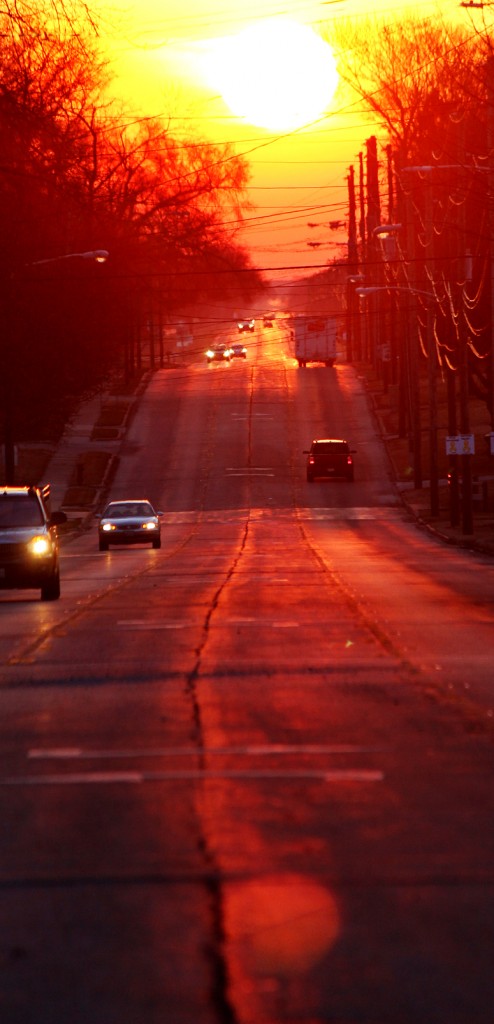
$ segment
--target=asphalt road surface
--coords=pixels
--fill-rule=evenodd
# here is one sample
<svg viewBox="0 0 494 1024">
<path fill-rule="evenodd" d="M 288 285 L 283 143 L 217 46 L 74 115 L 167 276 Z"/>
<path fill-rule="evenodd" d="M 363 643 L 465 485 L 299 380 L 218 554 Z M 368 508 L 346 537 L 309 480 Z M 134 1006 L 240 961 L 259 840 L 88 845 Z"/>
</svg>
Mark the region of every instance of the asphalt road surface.
<svg viewBox="0 0 494 1024">
<path fill-rule="evenodd" d="M 494 1020 L 493 559 L 445 546 L 410 521 L 394 490 L 361 383 L 349 366 L 296 368 L 280 324 L 248 336 L 249 359 L 208 367 L 205 362 L 154 374 L 129 432 L 110 498 L 148 497 L 164 513 L 161 550 L 135 546 L 98 552 L 96 527 L 62 549 L 62 600 L 49 605 L 30 592 L 0 592 L 0 1021 L 5 1024 L 492 1024 Z M 355 481 L 306 482 L 304 448 L 317 436 L 346 437 L 355 449 Z"/>
</svg>

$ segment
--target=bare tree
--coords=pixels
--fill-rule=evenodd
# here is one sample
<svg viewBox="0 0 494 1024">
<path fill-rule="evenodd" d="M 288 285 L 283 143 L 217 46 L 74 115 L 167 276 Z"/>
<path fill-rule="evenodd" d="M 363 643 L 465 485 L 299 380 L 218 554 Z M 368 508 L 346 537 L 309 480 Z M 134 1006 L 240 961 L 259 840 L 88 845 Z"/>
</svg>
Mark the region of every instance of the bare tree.
<svg viewBox="0 0 494 1024">
<path fill-rule="evenodd" d="M 139 123 L 106 97 L 109 69 L 98 49 L 98 26 L 85 0 L 0 0 L 0 129 L 2 152 L 0 159 L 0 292 L 6 291 L 0 312 L 9 308 L 16 325 L 16 344 L 11 343 L 8 324 L 0 324 L 0 356 L 14 365 L 14 357 L 32 372 L 13 374 L 25 396 L 17 395 L 17 408 L 26 431 L 38 402 L 46 406 L 50 394 L 58 396 L 52 407 L 62 407 L 61 396 L 85 387 L 113 366 L 121 354 L 122 335 L 132 320 L 136 333 L 149 318 L 149 302 L 164 315 L 205 294 L 230 294 L 236 289 L 260 287 L 261 282 L 234 237 L 246 205 L 247 164 L 227 145 L 212 146 L 197 138 L 177 138 L 166 121 L 145 118 Z M 65 264 L 28 270 L 37 259 L 100 248 L 112 250 L 111 268 L 92 278 L 90 268 Z"/>
<path fill-rule="evenodd" d="M 331 29 L 332 44 L 338 48 L 338 68 L 340 76 L 352 95 L 359 98 L 401 158 L 406 161 L 445 145 L 452 134 L 450 118 L 461 106 L 468 106 L 478 114 L 478 100 L 485 97 L 484 75 L 482 70 L 485 54 L 478 37 L 463 26 L 453 26 L 441 21 L 409 17 L 388 22 L 376 18 L 354 23 L 349 21 L 337 22 Z"/>
</svg>

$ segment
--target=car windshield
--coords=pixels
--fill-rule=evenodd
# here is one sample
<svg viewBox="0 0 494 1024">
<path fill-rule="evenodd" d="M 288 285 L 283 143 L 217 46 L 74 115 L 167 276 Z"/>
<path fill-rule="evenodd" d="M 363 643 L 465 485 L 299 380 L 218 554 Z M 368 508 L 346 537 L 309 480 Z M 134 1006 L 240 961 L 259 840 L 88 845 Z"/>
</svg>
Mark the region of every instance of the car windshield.
<svg viewBox="0 0 494 1024">
<path fill-rule="evenodd" d="M 6 529 L 20 527 L 35 527 L 43 525 L 43 517 L 40 505 L 36 497 L 28 494 L 14 496 L 6 494 L 0 494 L 0 528 Z"/>
<path fill-rule="evenodd" d="M 116 518 L 139 517 L 149 517 L 154 515 L 154 511 L 148 502 L 127 502 L 108 506 L 102 518 Z"/>
</svg>

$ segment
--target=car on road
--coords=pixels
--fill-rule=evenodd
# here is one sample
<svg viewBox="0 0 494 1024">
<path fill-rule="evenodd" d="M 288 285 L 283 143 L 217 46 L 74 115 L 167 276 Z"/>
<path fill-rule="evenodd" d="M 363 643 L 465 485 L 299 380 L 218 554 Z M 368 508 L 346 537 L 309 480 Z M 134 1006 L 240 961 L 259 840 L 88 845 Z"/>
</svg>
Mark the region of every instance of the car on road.
<svg viewBox="0 0 494 1024">
<path fill-rule="evenodd" d="M 206 353 L 206 357 L 209 364 L 213 362 L 229 362 L 231 358 L 231 350 L 225 343 L 216 343 L 209 348 Z"/>
<path fill-rule="evenodd" d="M 231 358 L 240 358 L 247 359 L 247 349 L 243 344 L 239 343 L 232 343 L 230 351 L 231 351 Z"/>
<path fill-rule="evenodd" d="M 319 477 L 343 478 L 352 482 L 354 478 L 353 450 L 351 450 L 347 441 L 342 439 L 323 438 L 313 440 L 310 449 L 303 452 L 307 455 L 307 481 L 312 482 Z"/>
<path fill-rule="evenodd" d="M 151 503 L 146 499 L 125 500 L 111 501 L 100 516 L 98 528 L 99 546 L 99 551 L 108 551 L 110 544 L 128 544 L 151 543 L 153 548 L 157 549 L 161 547 L 161 526 L 160 519 L 164 513 L 160 511 L 155 511 Z"/>
<path fill-rule="evenodd" d="M 241 332 L 250 331 L 248 332 L 253 332 L 255 328 L 255 318 L 240 318 L 237 323 L 238 331 Z"/>
<path fill-rule="evenodd" d="M 60 598 L 59 547 L 57 528 L 68 520 L 63 510 L 49 514 L 49 487 L 21 486 L 2 486 L 0 490 L 0 589 L 40 589 L 42 601 L 51 601 Z"/>
</svg>

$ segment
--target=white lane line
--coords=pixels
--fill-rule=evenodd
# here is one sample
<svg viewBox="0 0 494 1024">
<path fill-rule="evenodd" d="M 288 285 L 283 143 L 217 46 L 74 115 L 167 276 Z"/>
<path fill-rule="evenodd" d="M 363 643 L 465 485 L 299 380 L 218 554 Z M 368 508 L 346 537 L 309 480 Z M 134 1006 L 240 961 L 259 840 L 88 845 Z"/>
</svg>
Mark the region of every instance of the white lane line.
<svg viewBox="0 0 494 1024">
<path fill-rule="evenodd" d="M 181 629 L 188 627 L 193 624 L 191 620 L 186 620 L 182 622 L 175 622 L 171 621 L 163 622 L 151 622 L 144 620 L 121 620 L 117 622 L 117 626 L 122 629 L 145 630 L 152 630 Z"/>
<path fill-rule="evenodd" d="M 54 774 L 48 775 L 0 778 L 0 787 L 16 787 L 70 785 L 85 785 L 140 784 L 146 782 L 203 781 L 214 780 L 247 780 L 320 781 L 328 783 L 341 783 L 348 782 L 371 783 L 384 781 L 384 773 L 380 771 L 350 769 L 329 771 L 258 771 L 254 770 L 240 771 L 192 771 L 142 772 L 101 772 Z"/>
<path fill-rule="evenodd" d="M 171 621 L 155 622 L 144 620 L 118 620 L 117 625 L 120 629 L 129 630 L 178 630 L 201 624 L 198 620 Z M 263 618 L 243 618 L 225 618 L 218 624 L 223 627 L 239 625 L 248 625 L 263 626 L 267 628 L 300 628 L 300 621 L 290 620 L 270 620 Z M 270 582 L 287 583 L 289 580 L 272 578 Z M 250 580 L 258 578 L 263 579 L 266 577 L 251 577 Z"/>
<path fill-rule="evenodd" d="M 97 749 L 91 750 L 73 747 L 47 748 L 30 748 L 27 753 L 27 758 L 33 760 L 100 759 L 115 759 L 169 757 L 226 756 L 253 756 L 334 755 L 382 753 L 384 748 L 346 744 L 326 745 L 310 744 L 306 745 L 280 744 L 222 747 L 178 747 L 145 749 Z"/>
<path fill-rule="evenodd" d="M 227 468 L 225 470 L 225 474 L 232 477 L 243 476 L 251 476 L 272 477 L 276 476 L 272 470 L 263 468 L 247 468 L 243 469 Z"/>
<path fill-rule="evenodd" d="M 24 776 L 0 778 L 0 786 L 30 786 L 53 785 L 98 784 L 127 783 L 140 783 L 144 780 L 142 773 L 118 771 L 114 772 L 96 772 L 57 774 L 34 776 Z"/>
</svg>

